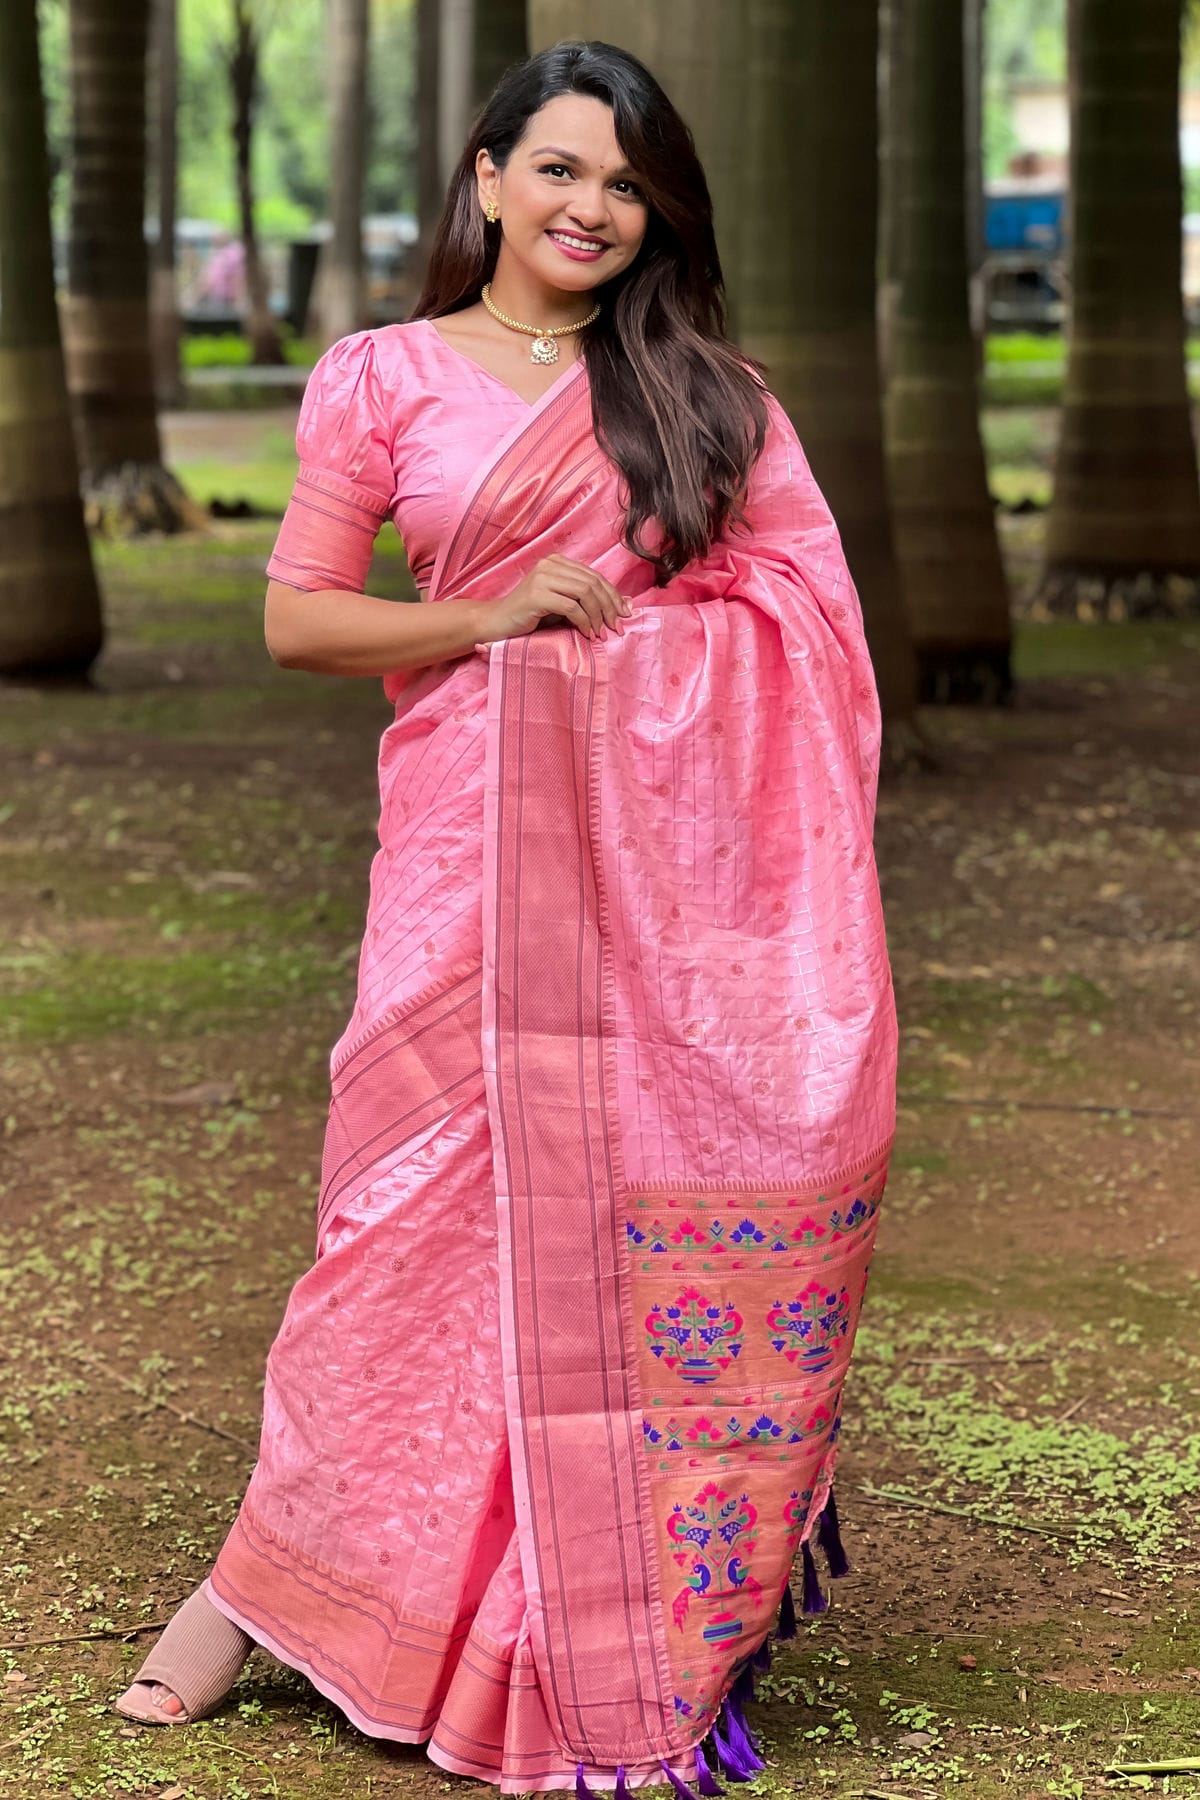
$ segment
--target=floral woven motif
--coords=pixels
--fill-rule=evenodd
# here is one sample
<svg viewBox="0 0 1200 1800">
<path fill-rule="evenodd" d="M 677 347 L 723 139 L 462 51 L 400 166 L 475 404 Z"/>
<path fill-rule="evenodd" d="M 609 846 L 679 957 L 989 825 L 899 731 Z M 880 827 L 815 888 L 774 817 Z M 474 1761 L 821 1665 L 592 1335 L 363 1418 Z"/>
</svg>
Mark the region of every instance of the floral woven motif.
<svg viewBox="0 0 1200 1800">
<path fill-rule="evenodd" d="M 667 1519 L 667 1534 L 672 1546 L 672 1558 L 687 1577 L 672 1601 L 672 1617 L 680 1627 L 687 1618 L 692 1597 L 699 1597 L 709 1610 L 700 1628 L 706 1643 L 726 1643 L 736 1638 L 743 1630 L 743 1620 L 726 1605 L 745 1591 L 756 1603 L 761 1597 L 761 1588 L 748 1567 L 756 1544 L 757 1510 L 747 1494 L 731 1493 L 711 1480 L 686 1505 L 676 1504 Z"/>
<path fill-rule="evenodd" d="M 825 1403 L 819 1403 L 810 1410 L 807 1406 L 751 1414 L 723 1413 L 657 1417 L 647 1415 L 643 1422 L 647 1448 L 666 1453 L 680 1453 L 715 1446 L 729 1453 L 743 1445 L 756 1447 L 765 1452 L 777 1444 L 782 1449 L 829 1436 L 834 1423 L 834 1416 Z"/>
<path fill-rule="evenodd" d="M 782 1595 L 778 1573 L 768 1589 L 758 1567 L 787 1571 L 813 1529 L 833 1475 L 844 1385 L 873 1252 L 887 1165 L 879 1163 L 809 1193 L 646 1192 L 628 1197 L 626 1223 L 630 1289 L 642 1344 L 643 1443 L 663 1548 L 662 1588 L 670 1622 L 669 1643 L 681 1716 L 700 1717 L 727 1686 L 733 1667 L 764 1640 Z"/>
<path fill-rule="evenodd" d="M 855 1191 L 835 1198 L 820 1194 L 814 1205 L 792 1218 L 777 1201 L 761 1197 L 751 1208 L 734 1201 L 724 1203 L 719 1211 L 709 1211 L 714 1200 L 687 1194 L 669 1204 L 647 1194 L 636 1201 L 636 1215 L 625 1222 L 631 1256 L 642 1256 L 644 1269 L 655 1256 L 677 1258 L 674 1267 L 690 1267 L 693 1259 L 707 1269 L 706 1257 L 727 1259 L 736 1266 L 784 1259 L 793 1266 L 809 1266 L 815 1259 L 825 1263 L 843 1257 L 862 1234 L 873 1226 L 882 1195 L 887 1168 L 875 1168 L 853 1184 Z"/>
<path fill-rule="evenodd" d="M 733 1303 L 715 1304 L 697 1288 L 686 1287 L 668 1304 L 654 1306 L 644 1320 L 650 1352 L 687 1382 L 700 1384 L 714 1381 L 722 1371 L 728 1370 L 741 1349 L 744 1337 L 743 1322 Z"/>
<path fill-rule="evenodd" d="M 832 1289 L 827 1282 L 812 1280 L 788 1302 L 776 1302 L 768 1311 L 767 1320 L 772 1346 L 790 1362 L 799 1363 L 810 1373 L 820 1372 L 831 1364 L 839 1344 L 850 1328 L 851 1304 L 849 1292 L 844 1284 Z"/>
</svg>

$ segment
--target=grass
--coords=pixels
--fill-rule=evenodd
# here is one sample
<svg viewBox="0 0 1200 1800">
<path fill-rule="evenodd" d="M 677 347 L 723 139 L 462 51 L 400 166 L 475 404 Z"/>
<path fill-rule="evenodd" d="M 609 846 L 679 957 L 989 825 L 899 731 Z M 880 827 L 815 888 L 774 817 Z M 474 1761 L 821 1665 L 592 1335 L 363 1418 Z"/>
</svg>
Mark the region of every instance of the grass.
<svg viewBox="0 0 1200 1800">
<path fill-rule="evenodd" d="M 1200 655 L 1200 621 L 1144 621 L 1091 625 L 1071 620 L 1046 622 L 1018 621 L 1014 634 L 1014 674 L 1018 680 L 1034 680 L 1045 677 L 1089 677 L 1136 671 L 1168 675 L 1180 658 L 1190 659 Z"/>
<path fill-rule="evenodd" d="M 1164 1566 L 1191 1553 L 1200 1516 L 1200 1434 L 1195 1429 L 1194 1402 L 1200 1359 L 1181 1351 L 1174 1381 L 1138 1383 L 1136 1368 L 1118 1390 L 1106 1389 L 1109 1372 L 1146 1344 L 1146 1325 L 1096 1307 L 1099 1322 L 1083 1320 L 1073 1332 L 1029 1335 L 1014 1327 L 1022 1301 L 1045 1312 L 1045 1292 L 1006 1292 L 1004 1313 L 988 1321 L 985 1295 L 959 1310 L 929 1309 L 929 1296 L 884 1279 L 878 1285 L 856 1349 L 855 1400 L 862 1426 L 923 1475 L 908 1497 L 918 1502 L 932 1498 L 1000 1527 L 1002 1541 L 1020 1543 L 1022 1527 L 1050 1533 L 1072 1566 L 1103 1563 L 1118 1577 L 1155 1579 Z M 1060 1416 L 1082 1378 L 1120 1396 L 1113 1415 L 1120 1428 Z M 1176 1295 L 1150 1295 L 1145 1304 L 1163 1346 L 1178 1344 L 1191 1303 Z M 979 1370 L 957 1366 L 972 1349 L 981 1352 Z M 1077 1316 L 1079 1296 L 1069 1289 L 1062 1297 Z M 913 1357 L 921 1359 L 917 1376 L 906 1378 L 905 1367 Z M 1137 1423 L 1138 1407 L 1153 1414 L 1152 1423 Z"/>
<path fill-rule="evenodd" d="M 50 1044 L 124 1032 L 150 1038 L 235 1029 L 241 1020 L 257 1018 L 281 1007 L 337 997 L 344 985 L 342 959 L 325 955 L 307 942 L 294 951 L 247 942 L 226 950 L 181 949 L 152 956 L 114 955 L 110 952 L 31 951 L 0 959 L 9 989 L 0 1042 Z M 159 928 L 159 937 L 172 936 L 171 923 Z"/>
<path fill-rule="evenodd" d="M 181 359 L 185 370 L 218 367 L 250 367 L 250 348 L 248 340 L 239 332 L 218 333 L 185 334 L 181 341 Z M 286 362 L 304 367 L 314 365 L 323 348 L 317 340 L 297 337 L 285 321 L 279 324 Z"/>
</svg>

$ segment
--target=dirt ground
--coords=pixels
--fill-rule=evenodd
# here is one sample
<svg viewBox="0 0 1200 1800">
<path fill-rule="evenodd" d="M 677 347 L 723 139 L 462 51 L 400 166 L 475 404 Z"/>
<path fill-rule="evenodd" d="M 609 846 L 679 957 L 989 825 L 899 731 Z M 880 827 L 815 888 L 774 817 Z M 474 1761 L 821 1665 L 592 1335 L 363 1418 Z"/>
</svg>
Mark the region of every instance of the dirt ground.
<svg viewBox="0 0 1200 1800">
<path fill-rule="evenodd" d="M 1197 892 L 1200 857 L 1200 622 L 1191 626 L 1021 626 L 1017 703 L 995 714 L 949 709 L 925 718 L 941 766 L 881 794 L 878 845 L 902 1030 L 899 1139 L 846 1406 L 838 1496 L 852 1572 L 834 1585 L 830 1610 L 780 1647 L 751 1714 L 770 1763 L 748 1794 L 1090 1796 L 1127 1787 L 1191 1793 L 1195 1773 L 1106 1775 L 1109 1766 L 1200 1757 L 1200 1437 Z M 224 522 L 207 538 L 102 550 L 112 632 L 93 693 L 0 693 L 0 954 L 8 1000 L 0 1021 L 4 1330 L 0 1794 L 204 1798 L 481 1794 L 430 1764 L 421 1749 L 366 1740 L 297 1675 L 257 1649 L 220 1714 L 185 1731 L 135 1727 L 110 1710 L 164 1620 L 201 1578 L 231 1521 L 255 1455 L 263 1363 L 291 1283 L 310 1262 L 329 1049 L 348 1014 L 375 827 L 375 744 L 388 715 L 378 685 L 278 671 L 261 647 L 261 572 L 274 527 Z M 183 464 L 228 448 L 229 420 L 176 421 Z M 1006 526 L 1015 569 L 1028 563 L 1037 519 Z M 384 545 L 372 589 L 402 592 L 403 565 Z"/>
</svg>

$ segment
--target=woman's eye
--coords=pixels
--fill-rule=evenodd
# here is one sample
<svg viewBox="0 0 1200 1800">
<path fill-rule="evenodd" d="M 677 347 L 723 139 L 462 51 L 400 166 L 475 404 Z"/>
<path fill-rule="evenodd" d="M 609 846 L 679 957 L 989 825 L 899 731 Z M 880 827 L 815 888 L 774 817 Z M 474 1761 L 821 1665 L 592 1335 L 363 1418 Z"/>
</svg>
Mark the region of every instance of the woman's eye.
<svg viewBox="0 0 1200 1800">
<path fill-rule="evenodd" d="M 564 162 L 544 162 L 538 171 L 538 175 L 570 175 L 570 170 Z M 623 176 L 616 185 L 625 189 L 632 200 L 643 200 L 642 192 L 636 182 L 631 182 Z"/>
<path fill-rule="evenodd" d="M 614 184 L 615 188 L 622 190 L 626 196 L 640 200 L 644 197 L 641 190 L 633 181 L 623 180 Z"/>
</svg>

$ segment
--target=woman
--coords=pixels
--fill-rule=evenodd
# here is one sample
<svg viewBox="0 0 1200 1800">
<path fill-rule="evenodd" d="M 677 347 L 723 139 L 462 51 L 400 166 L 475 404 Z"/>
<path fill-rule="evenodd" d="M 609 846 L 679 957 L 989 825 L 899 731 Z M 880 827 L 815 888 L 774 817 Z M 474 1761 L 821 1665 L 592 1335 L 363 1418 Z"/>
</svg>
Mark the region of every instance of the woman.
<svg viewBox="0 0 1200 1800">
<path fill-rule="evenodd" d="M 512 1793 L 672 1784 L 710 1795 L 764 1766 L 741 1713 L 773 1626 L 795 1633 L 787 1576 L 799 1551 L 807 1612 L 824 1609 L 809 1538 L 844 1571 L 831 1490 L 841 1394 L 868 1269 L 894 1122 L 895 1018 L 871 840 L 881 727 L 857 600 L 830 517 L 783 411 L 726 338 L 709 197 L 688 131 L 646 69 L 611 45 L 563 43 L 507 73 L 480 117 L 451 185 L 425 289 L 411 321 L 342 339 L 310 378 L 298 430 L 301 472 L 268 569 L 267 642 L 284 666 L 383 676 L 396 715 L 381 739 L 379 832 L 354 1013 L 335 1048 L 313 1267 L 297 1282 L 268 1362 L 260 1454 L 242 1508 L 209 1576 L 168 1627 L 121 1704 L 133 1717 L 186 1723 L 219 1703 L 254 1641 L 301 1671 L 368 1735 L 424 1743 L 432 1761 Z M 374 537 L 386 515 L 396 519 L 425 605 L 403 608 L 363 594 Z"/>
</svg>

